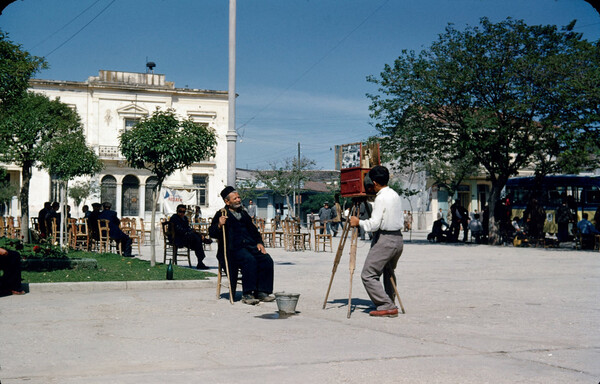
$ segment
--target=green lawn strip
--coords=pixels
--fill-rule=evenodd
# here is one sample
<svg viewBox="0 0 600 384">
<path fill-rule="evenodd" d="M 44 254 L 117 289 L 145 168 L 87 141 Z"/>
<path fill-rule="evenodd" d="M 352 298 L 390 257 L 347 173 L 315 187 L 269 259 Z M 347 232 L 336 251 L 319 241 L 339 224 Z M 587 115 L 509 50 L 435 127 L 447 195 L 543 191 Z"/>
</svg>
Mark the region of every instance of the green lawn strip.
<svg viewBox="0 0 600 384">
<path fill-rule="evenodd" d="M 106 253 L 102 254 L 78 251 L 68 253 L 69 258 L 92 258 L 97 260 L 98 265 L 98 269 L 67 269 L 48 271 L 22 271 L 23 283 L 44 283 L 67 282 L 102 281 L 132 281 L 165 280 L 167 265 L 158 262 L 155 267 L 151 267 L 149 261 L 142 260 L 135 258 L 127 258 L 114 254 Z M 217 276 L 213 274 L 189 268 L 174 265 L 174 280 L 203 280 L 210 276 Z"/>
</svg>

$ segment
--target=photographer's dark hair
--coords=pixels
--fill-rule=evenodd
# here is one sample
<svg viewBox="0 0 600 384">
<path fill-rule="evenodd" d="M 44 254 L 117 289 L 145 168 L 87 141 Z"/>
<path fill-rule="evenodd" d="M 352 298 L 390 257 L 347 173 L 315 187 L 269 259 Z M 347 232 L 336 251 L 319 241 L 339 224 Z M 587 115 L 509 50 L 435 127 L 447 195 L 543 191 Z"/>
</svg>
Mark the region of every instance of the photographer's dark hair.
<svg viewBox="0 0 600 384">
<path fill-rule="evenodd" d="M 389 172 L 387 168 L 383 166 L 377 165 L 379 166 L 375 166 L 369 171 L 368 175 L 371 180 L 383 186 L 387 185 L 389 180 Z"/>
</svg>

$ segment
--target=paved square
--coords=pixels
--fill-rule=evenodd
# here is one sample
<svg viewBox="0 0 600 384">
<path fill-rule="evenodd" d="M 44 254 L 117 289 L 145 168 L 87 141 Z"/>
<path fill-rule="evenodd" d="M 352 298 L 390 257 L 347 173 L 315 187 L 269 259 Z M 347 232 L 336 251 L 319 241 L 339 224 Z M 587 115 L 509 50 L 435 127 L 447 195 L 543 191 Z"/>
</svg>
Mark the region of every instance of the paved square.
<svg viewBox="0 0 600 384">
<path fill-rule="evenodd" d="M 349 284 L 349 243 L 338 268 L 325 311 L 322 307 L 334 260 L 334 253 L 286 252 L 280 248 L 268 248 L 275 261 L 275 290 L 301 293 L 296 315 L 286 319 L 276 319 L 277 303 L 264 303 L 254 307 L 215 298 L 215 281 L 193 283 L 169 282 L 129 284 L 111 288 L 101 284 L 72 284 L 54 288 L 32 285 L 30 294 L 0 298 L 0 383 L 24 383 L 369 383 L 596 383 L 600 381 L 600 276 L 600 252 L 502 247 L 471 244 L 437 245 L 424 242 L 425 232 L 413 232 L 412 242 L 407 242 L 397 270 L 400 294 L 407 313 L 396 318 L 369 318 L 370 303 L 360 280 L 360 270 L 370 244 L 359 241 L 357 270 L 354 274 L 352 318 L 346 319 Z M 216 245 L 207 254 L 207 264 L 215 266 Z M 145 246 L 142 257 L 148 259 L 149 247 Z"/>
</svg>

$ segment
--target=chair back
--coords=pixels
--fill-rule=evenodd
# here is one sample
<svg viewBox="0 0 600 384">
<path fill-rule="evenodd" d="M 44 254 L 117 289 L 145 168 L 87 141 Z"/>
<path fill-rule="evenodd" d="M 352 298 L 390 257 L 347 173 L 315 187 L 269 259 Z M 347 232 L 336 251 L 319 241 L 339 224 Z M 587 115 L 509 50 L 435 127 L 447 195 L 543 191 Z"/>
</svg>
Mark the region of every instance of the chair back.
<svg viewBox="0 0 600 384">
<path fill-rule="evenodd" d="M 173 228 L 170 221 L 165 221 L 161 223 L 162 231 L 164 239 L 166 245 L 172 245 L 173 237 L 174 237 Z"/>
</svg>

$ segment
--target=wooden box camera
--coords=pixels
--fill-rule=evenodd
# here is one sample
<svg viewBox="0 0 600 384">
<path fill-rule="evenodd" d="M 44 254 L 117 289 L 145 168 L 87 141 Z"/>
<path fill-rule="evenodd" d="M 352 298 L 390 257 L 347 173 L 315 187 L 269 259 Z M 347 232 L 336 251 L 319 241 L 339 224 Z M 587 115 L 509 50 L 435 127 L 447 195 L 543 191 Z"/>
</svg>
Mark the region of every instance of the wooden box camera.
<svg viewBox="0 0 600 384">
<path fill-rule="evenodd" d="M 370 182 L 367 175 L 370 169 L 376 165 L 380 165 L 379 144 L 376 143 L 372 144 L 354 143 L 341 146 L 338 152 L 338 163 L 340 166 L 340 188 L 342 197 L 355 197 L 371 195 L 373 191 L 368 191 L 365 186 L 365 179 Z"/>
</svg>

